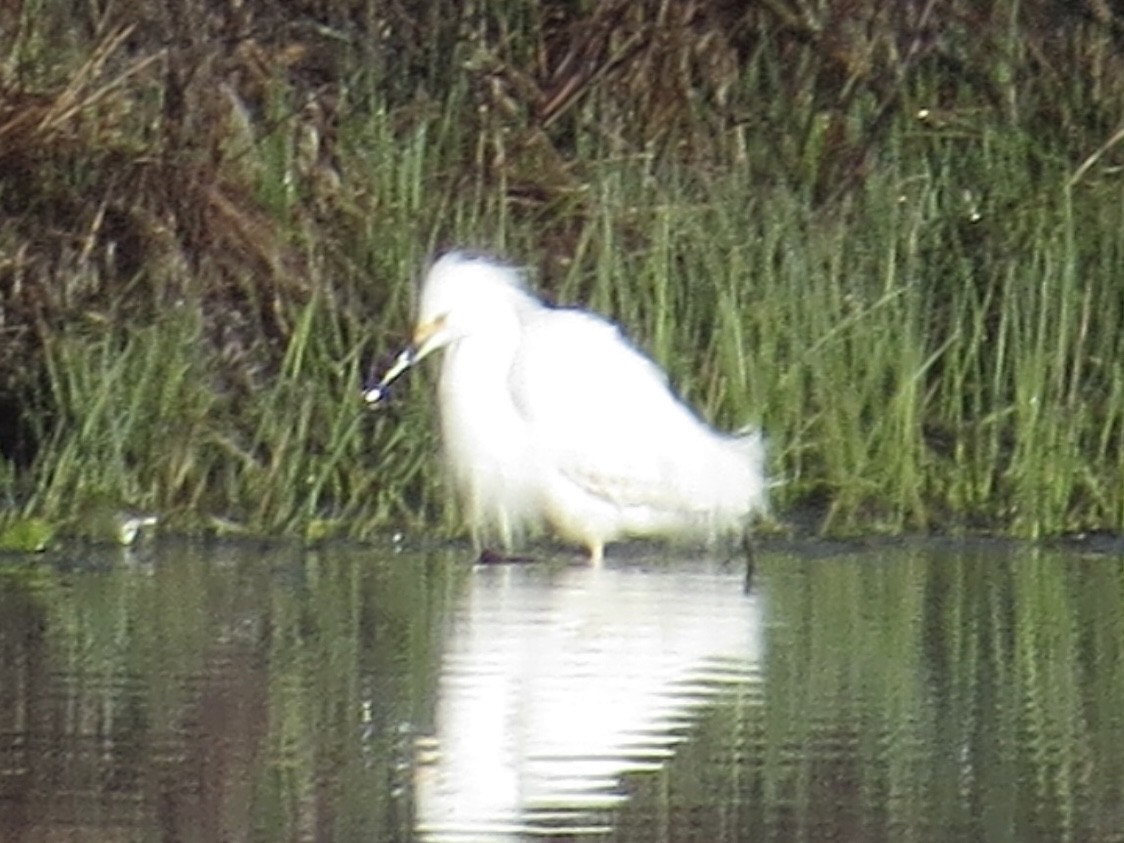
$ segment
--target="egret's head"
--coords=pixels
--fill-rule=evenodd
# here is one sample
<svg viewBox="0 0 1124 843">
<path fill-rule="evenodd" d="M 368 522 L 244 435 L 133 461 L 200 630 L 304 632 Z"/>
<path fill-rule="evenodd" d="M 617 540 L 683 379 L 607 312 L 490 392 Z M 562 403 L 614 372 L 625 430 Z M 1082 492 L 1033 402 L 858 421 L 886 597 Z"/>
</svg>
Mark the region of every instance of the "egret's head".
<svg viewBox="0 0 1124 843">
<path fill-rule="evenodd" d="M 466 337 L 496 335 L 506 330 L 518 330 L 520 320 L 527 309 L 541 306 L 526 289 L 518 271 L 490 258 L 461 251 L 453 251 L 443 255 L 434 262 L 421 285 L 418 313 L 412 340 L 375 385 L 365 389 L 363 395 L 369 405 L 376 406 L 383 403 L 393 382 L 429 354 Z"/>
<path fill-rule="evenodd" d="M 414 360 L 420 360 L 430 353 L 468 336 L 497 331 L 519 318 L 519 310 L 532 301 L 517 270 L 487 257 L 454 250 L 443 255 L 433 264 L 422 284 L 413 340 Z"/>
</svg>

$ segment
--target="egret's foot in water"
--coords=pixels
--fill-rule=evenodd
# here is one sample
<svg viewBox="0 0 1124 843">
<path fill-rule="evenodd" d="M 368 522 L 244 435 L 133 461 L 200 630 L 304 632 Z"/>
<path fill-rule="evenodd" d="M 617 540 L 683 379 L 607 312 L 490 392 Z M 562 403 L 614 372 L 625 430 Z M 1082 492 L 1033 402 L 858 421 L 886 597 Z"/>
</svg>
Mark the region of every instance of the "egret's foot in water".
<svg viewBox="0 0 1124 843">
<path fill-rule="evenodd" d="M 484 548 L 480 553 L 474 564 L 482 566 L 489 566 L 507 564 L 522 564 L 535 562 L 535 558 L 529 555 L 505 553 L 488 548 Z"/>
</svg>

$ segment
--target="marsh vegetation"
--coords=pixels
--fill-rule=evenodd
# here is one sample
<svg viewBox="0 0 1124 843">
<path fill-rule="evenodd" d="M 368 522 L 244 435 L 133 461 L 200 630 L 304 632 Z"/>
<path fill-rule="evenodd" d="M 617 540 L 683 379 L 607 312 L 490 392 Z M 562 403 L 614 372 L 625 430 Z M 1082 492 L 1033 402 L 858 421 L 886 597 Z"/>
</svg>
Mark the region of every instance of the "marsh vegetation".
<svg viewBox="0 0 1124 843">
<path fill-rule="evenodd" d="M 24 0 L 0 11 L 0 520 L 40 518 L 65 530 L 89 507 L 132 506 L 160 513 L 172 530 L 362 536 L 422 524 L 456 524 L 434 452 L 428 384 L 415 378 L 390 414 L 364 414 L 358 388 L 369 365 L 399 345 L 410 321 L 411 286 L 433 249 L 454 244 L 482 247 L 531 265 L 538 288 L 560 303 L 581 302 L 616 318 L 665 367 L 686 397 L 720 425 L 761 424 L 769 435 L 778 509 L 815 509 L 817 527 L 832 532 L 984 529 L 1032 537 L 1124 525 L 1124 185 L 1123 181 L 1124 17 L 1102 2 L 777 2 L 429 3 L 415 9 L 355 0 L 73 4 Z"/>
</svg>

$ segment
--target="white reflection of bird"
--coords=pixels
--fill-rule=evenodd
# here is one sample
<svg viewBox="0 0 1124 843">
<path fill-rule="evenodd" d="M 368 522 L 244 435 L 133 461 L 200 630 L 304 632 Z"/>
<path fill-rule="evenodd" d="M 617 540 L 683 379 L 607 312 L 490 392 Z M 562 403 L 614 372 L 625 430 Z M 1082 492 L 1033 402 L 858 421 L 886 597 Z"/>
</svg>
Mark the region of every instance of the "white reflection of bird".
<svg viewBox="0 0 1124 843">
<path fill-rule="evenodd" d="M 434 351 L 445 350 L 437 394 L 446 456 L 476 539 L 497 534 L 507 547 L 527 527 L 544 521 L 561 537 L 584 545 L 594 565 L 601 563 L 605 543 L 624 537 L 693 535 L 712 538 L 719 534 L 744 532 L 752 516 L 767 509 L 763 443 L 757 431 L 732 436 L 712 429 L 675 395 L 659 367 L 626 339 L 615 325 L 588 311 L 549 306 L 531 293 L 516 270 L 486 257 L 451 251 L 434 262 L 422 286 L 413 342 L 365 398 L 371 405 L 380 402 L 394 378 Z"/>
</svg>

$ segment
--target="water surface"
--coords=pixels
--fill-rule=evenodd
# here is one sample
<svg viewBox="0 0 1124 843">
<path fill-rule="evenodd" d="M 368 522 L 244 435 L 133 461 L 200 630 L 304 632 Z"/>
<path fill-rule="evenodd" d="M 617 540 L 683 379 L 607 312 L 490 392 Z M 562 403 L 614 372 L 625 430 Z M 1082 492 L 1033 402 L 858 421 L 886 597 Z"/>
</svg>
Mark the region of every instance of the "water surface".
<svg viewBox="0 0 1124 843">
<path fill-rule="evenodd" d="M 390 547 L 344 546 L 307 550 L 280 544 L 161 543 L 131 552 L 78 548 L 44 558 L 0 557 L 0 841 L 445 840 L 591 839 L 628 841 L 893 840 L 1123 840 L 1124 836 L 1124 567 L 1119 553 L 1089 555 L 1000 543 L 929 543 L 868 547 L 768 549 L 760 555 L 756 590 L 743 595 L 739 570 L 718 560 L 663 552 L 627 551 L 596 571 L 553 558 L 531 565 L 472 568 L 467 551 L 400 552 Z"/>
</svg>

